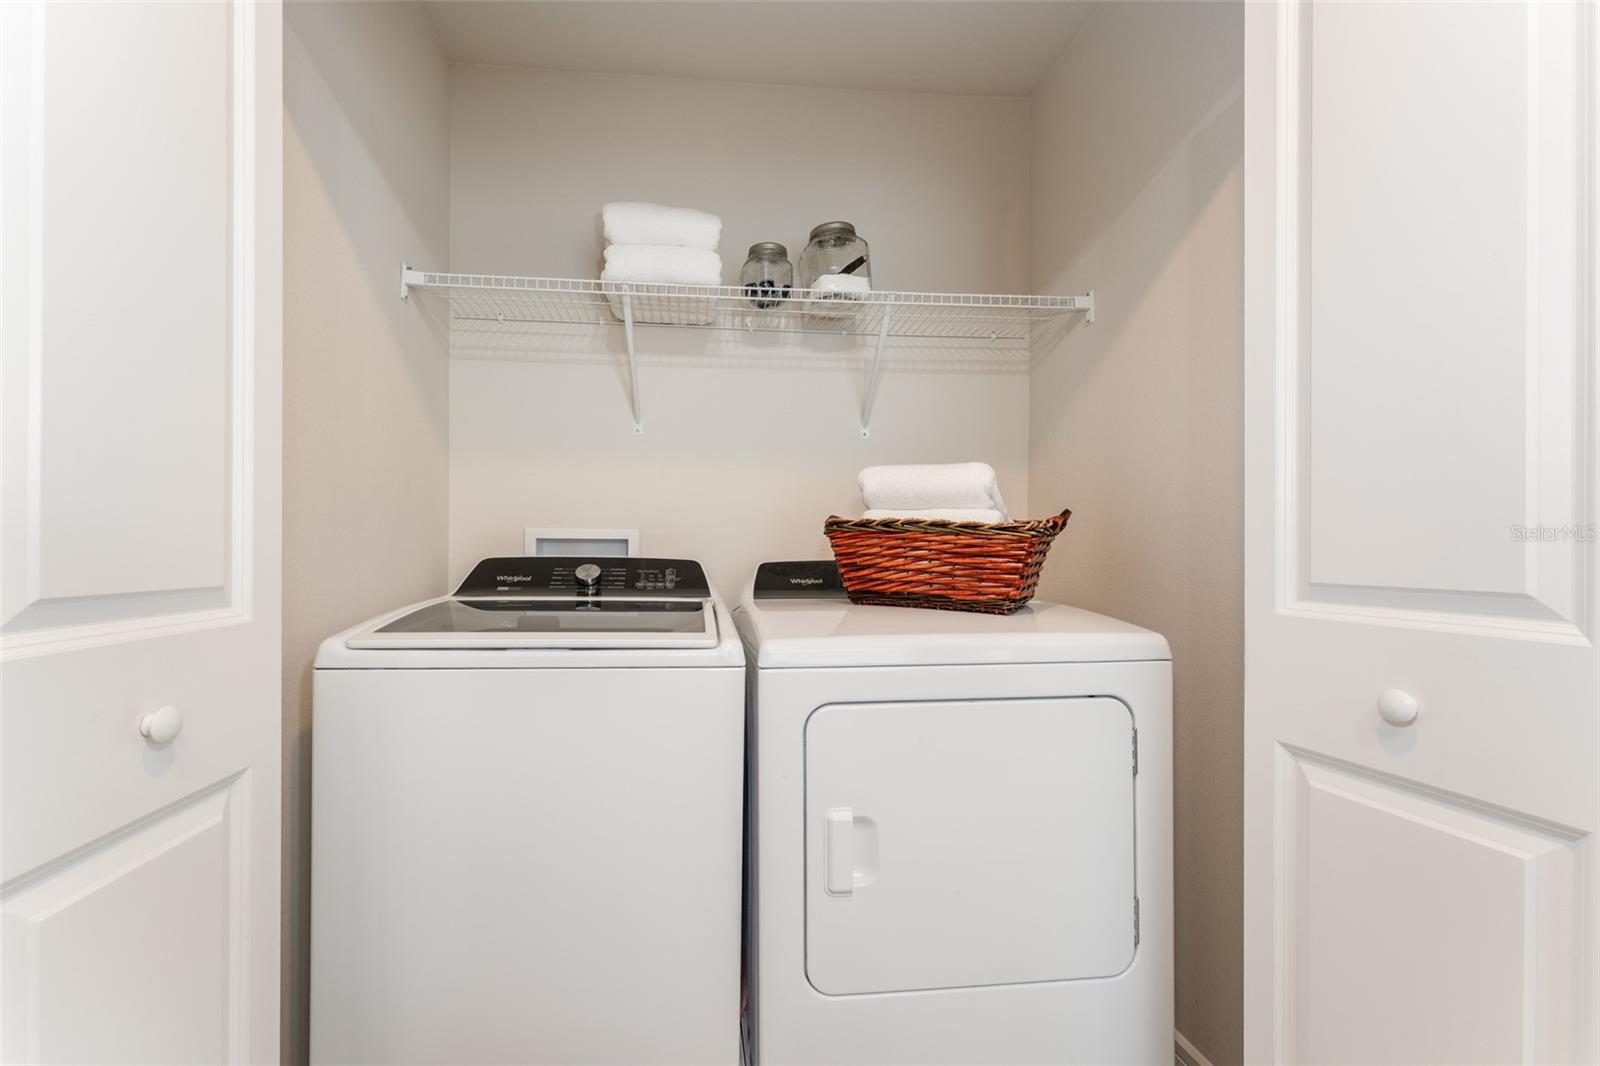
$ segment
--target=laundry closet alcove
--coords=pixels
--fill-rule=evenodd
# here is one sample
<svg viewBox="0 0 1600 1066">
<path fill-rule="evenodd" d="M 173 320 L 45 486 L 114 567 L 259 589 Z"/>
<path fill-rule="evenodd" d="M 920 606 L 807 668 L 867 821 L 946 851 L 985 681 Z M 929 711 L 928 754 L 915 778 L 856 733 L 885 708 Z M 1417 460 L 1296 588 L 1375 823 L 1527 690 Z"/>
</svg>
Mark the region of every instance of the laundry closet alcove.
<svg viewBox="0 0 1600 1066">
<path fill-rule="evenodd" d="M 983 460 L 994 467 L 1014 514 L 1075 513 L 1043 576 L 1039 595 L 1123 617 L 1170 636 L 1177 663 L 1177 753 L 1192 767 L 1226 766 L 1237 691 L 1236 501 L 1241 11 L 1237 5 L 1049 3 L 682 4 L 448 3 L 357 5 L 289 2 L 285 18 L 286 659 L 289 876 L 302 883 L 302 773 L 311 756 L 310 663 L 318 640 L 380 610 L 448 591 L 481 559 L 520 553 L 525 527 L 638 530 L 640 555 L 700 559 L 714 588 L 733 600 L 762 560 L 827 558 L 824 517 L 861 511 L 855 476 L 865 465 Z M 1231 829 L 1191 821 L 1179 844 L 1179 1026 L 1217 1062 L 1237 1060 L 1237 914 Z M 632 296 L 678 300 L 709 326 L 635 325 L 631 374 L 626 326 L 601 284 L 601 207 L 616 200 L 699 208 L 722 217 L 722 284 L 690 294 L 635 285 Z M 747 247 L 778 241 L 797 259 L 814 225 L 848 219 L 871 246 L 873 293 L 847 324 L 755 312 L 737 281 Z M 1179 777 L 1180 810 L 1225 812 L 1237 806 L 1235 778 L 1203 771 Z M 289 938 L 286 1042 L 303 1041 L 304 969 Z M 297 929 L 308 908 L 296 887 L 286 898 L 286 928 Z"/>
</svg>

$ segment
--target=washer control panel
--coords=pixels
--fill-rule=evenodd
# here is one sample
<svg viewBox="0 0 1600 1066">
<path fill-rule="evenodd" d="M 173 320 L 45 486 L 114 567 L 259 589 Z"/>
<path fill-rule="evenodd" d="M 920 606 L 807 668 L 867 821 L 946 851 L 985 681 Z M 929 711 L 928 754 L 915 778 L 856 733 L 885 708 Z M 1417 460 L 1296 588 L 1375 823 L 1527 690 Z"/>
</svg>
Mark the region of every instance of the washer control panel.
<svg viewBox="0 0 1600 1066">
<path fill-rule="evenodd" d="M 533 595 L 554 593 L 622 597 L 630 595 L 667 595 L 689 599 L 705 598 L 711 593 L 702 566 L 693 560 L 634 557 L 605 558 L 541 556 L 489 558 L 478 563 L 456 591 L 456 596 Z"/>
</svg>

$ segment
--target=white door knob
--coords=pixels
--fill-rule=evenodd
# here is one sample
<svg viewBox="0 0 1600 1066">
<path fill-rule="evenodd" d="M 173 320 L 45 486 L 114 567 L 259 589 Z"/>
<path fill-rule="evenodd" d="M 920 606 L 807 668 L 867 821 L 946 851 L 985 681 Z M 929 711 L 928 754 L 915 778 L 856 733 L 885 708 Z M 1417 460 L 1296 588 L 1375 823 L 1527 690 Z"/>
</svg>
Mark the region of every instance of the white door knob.
<svg viewBox="0 0 1600 1066">
<path fill-rule="evenodd" d="M 1414 722 L 1419 712 L 1419 704 L 1416 698 L 1405 691 L 1391 688 L 1380 693 L 1377 699 L 1377 709 L 1383 720 L 1393 726 L 1408 726 Z"/>
<path fill-rule="evenodd" d="M 168 705 L 140 717 L 138 725 L 140 734 L 154 745 L 166 745 L 176 738 L 181 730 L 183 722 L 181 714 L 175 707 Z"/>
</svg>

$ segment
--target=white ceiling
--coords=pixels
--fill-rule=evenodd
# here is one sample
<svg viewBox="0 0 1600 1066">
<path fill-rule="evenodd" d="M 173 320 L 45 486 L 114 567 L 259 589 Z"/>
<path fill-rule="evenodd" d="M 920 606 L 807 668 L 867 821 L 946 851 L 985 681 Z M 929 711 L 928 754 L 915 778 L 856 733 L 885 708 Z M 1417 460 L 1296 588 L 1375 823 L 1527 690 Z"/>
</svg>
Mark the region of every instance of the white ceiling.
<svg viewBox="0 0 1600 1066">
<path fill-rule="evenodd" d="M 879 2 L 872 0 L 744 0 L 740 2 L 606 2 L 599 0 L 430 0 L 425 4 L 448 56 L 455 61 L 601 72 L 866 89 L 1011 96 L 1028 95 L 1097 5 L 1093 0 L 966 0 Z"/>
</svg>

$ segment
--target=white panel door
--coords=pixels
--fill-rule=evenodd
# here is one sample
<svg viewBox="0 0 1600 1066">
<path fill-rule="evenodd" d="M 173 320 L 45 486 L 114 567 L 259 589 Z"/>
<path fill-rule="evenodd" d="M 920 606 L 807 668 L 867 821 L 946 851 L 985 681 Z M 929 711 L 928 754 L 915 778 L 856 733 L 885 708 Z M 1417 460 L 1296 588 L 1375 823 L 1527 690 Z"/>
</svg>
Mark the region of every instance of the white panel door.
<svg viewBox="0 0 1600 1066">
<path fill-rule="evenodd" d="M 1246 42 L 1246 1052 L 1251 1061 L 1308 1063 L 1588 1062 L 1596 1060 L 1593 833 L 1597 824 L 1596 489 L 1596 12 L 1588 3 L 1285 3 L 1248 5 Z"/>
<path fill-rule="evenodd" d="M 1127 705 L 1112 697 L 823 705 L 810 715 L 805 732 L 806 858 L 806 971 L 811 984 L 823 994 L 853 994 L 1112 977 L 1130 966 L 1136 944 L 1133 718 Z"/>
<path fill-rule="evenodd" d="M 3 471 L 0 583 L 0 1053 L 5 1062 L 266 1062 L 278 1060 L 280 645 L 281 26 L 275 3 L 11 3 L 0 8 L 0 345 L 0 467 Z"/>
</svg>

